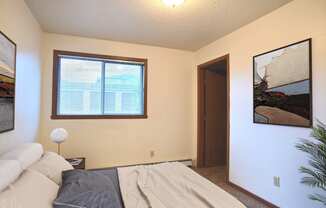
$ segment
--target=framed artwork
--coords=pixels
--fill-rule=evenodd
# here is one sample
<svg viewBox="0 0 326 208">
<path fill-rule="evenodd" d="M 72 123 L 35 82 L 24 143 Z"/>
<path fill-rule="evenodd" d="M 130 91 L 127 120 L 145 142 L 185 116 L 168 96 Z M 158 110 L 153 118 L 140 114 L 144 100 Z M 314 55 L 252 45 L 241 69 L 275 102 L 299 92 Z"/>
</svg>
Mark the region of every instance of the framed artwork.
<svg viewBox="0 0 326 208">
<path fill-rule="evenodd" d="M 16 44 L 8 38 L 5 34 L 0 31 L 0 132 L 4 132 L 9 131 L 14 129 L 15 123 L 15 87 L 16 53 Z"/>
<path fill-rule="evenodd" d="M 254 96 L 254 116 L 253 114 L 254 123 L 281 125 L 304 127 L 312 127 L 312 81 L 311 48 L 311 39 L 307 39 L 296 43 L 254 56 L 253 61 L 254 76 L 253 80 Z"/>
</svg>

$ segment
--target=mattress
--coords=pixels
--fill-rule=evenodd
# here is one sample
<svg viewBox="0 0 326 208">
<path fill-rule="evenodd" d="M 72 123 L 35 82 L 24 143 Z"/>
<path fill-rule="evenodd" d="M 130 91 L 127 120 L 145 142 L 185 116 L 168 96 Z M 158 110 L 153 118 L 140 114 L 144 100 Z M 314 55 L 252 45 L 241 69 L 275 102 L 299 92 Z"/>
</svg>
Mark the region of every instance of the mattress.
<svg viewBox="0 0 326 208">
<path fill-rule="evenodd" d="M 119 202 L 121 206 L 131 208 L 135 207 L 139 208 L 156 207 L 196 207 L 245 208 L 243 204 L 231 195 L 222 189 L 196 173 L 194 171 L 180 163 L 162 163 L 164 164 L 139 166 L 132 166 L 120 168 L 114 168 L 98 170 L 92 170 L 95 172 L 109 178 L 113 183 L 119 195 Z"/>
</svg>

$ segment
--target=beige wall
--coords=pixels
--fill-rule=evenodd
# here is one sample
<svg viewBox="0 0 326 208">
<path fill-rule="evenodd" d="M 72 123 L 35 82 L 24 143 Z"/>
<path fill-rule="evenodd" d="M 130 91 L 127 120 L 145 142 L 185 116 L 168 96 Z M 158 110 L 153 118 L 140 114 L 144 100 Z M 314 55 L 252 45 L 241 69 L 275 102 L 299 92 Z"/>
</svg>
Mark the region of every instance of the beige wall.
<svg viewBox="0 0 326 208">
<path fill-rule="evenodd" d="M 49 141 L 49 134 L 52 129 L 58 127 L 66 128 L 70 135 L 69 139 L 62 147 L 63 154 L 67 157 L 80 156 L 86 156 L 88 168 L 97 168 L 118 165 L 191 158 L 192 124 L 192 87 L 193 83 L 191 71 L 193 65 L 192 61 L 194 53 L 163 48 L 92 39 L 52 34 L 45 34 L 43 45 L 44 67 L 43 79 L 41 132 L 40 141 L 47 149 L 56 150 L 56 146 Z M 52 65 L 53 49 L 132 57 L 148 58 L 148 119 L 133 119 L 119 120 L 115 119 L 99 120 L 50 120 L 52 93 Z M 156 154 L 154 158 L 150 158 L 150 150 L 154 150 Z"/>
<path fill-rule="evenodd" d="M 226 54 L 230 54 L 231 104 L 230 180 L 236 184 L 281 207 L 288 208 L 296 208 L 319 207 L 317 203 L 313 202 L 306 197 L 315 190 L 300 184 L 300 180 L 303 175 L 299 173 L 298 168 L 306 163 L 307 157 L 293 147 L 302 138 L 309 137 L 310 129 L 291 127 L 277 126 L 253 124 L 252 118 L 253 112 L 253 94 L 252 87 L 253 79 L 252 56 L 308 38 L 312 38 L 313 94 L 314 117 L 326 122 L 326 12 L 326 0 L 295 0 L 275 11 L 201 49 L 197 53 L 197 65 Z M 273 176 L 281 176 L 281 187 L 277 188 L 273 186 Z M 195 157 L 196 137 L 194 137 L 193 152 Z M 193 135 L 196 135 L 195 127 Z"/>
<path fill-rule="evenodd" d="M 30 12 L 24 1 L 20 0 L 0 0 L 0 30 L 4 33 L 17 44 L 16 77 L 16 101 L 15 124 L 15 130 L 0 134 L 0 154 L 12 146 L 13 146 L 22 142 L 32 142 L 36 140 L 39 128 L 40 106 L 40 95 L 41 73 L 41 45 L 42 32 L 39 25 Z"/>
</svg>

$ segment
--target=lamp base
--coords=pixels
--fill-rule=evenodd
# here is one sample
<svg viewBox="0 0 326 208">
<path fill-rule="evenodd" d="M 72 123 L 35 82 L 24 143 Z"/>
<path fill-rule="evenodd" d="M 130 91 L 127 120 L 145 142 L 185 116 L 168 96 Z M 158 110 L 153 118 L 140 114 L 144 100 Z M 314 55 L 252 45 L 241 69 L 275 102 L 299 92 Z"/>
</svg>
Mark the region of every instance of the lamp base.
<svg viewBox="0 0 326 208">
<path fill-rule="evenodd" d="M 57 150 L 58 155 L 62 155 L 60 153 L 60 143 L 58 143 L 58 152 Z"/>
</svg>

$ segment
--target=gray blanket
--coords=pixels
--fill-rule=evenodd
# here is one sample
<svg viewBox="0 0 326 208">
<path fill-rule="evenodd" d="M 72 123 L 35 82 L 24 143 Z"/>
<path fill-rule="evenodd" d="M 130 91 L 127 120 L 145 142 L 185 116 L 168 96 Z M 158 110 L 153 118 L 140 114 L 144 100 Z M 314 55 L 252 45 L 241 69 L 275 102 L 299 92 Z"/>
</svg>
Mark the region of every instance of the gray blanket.
<svg viewBox="0 0 326 208">
<path fill-rule="evenodd" d="M 79 208 L 123 208 L 119 187 L 117 173 L 115 169 L 110 169 L 112 170 L 95 171 L 75 170 L 71 170 L 63 172 L 62 179 L 62 184 L 59 190 L 58 195 L 53 204 L 53 208 L 72 208 L 70 207 Z"/>
</svg>

